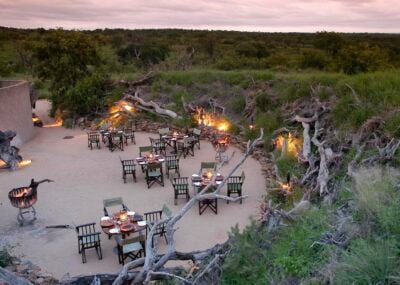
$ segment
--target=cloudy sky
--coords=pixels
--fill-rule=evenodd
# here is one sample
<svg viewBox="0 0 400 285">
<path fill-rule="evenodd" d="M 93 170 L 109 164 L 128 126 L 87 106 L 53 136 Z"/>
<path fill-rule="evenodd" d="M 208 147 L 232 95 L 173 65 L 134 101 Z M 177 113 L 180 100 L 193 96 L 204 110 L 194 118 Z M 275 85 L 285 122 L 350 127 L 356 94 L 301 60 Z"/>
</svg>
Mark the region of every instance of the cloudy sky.
<svg viewBox="0 0 400 285">
<path fill-rule="evenodd" d="M 61 27 L 69 29 L 122 28 L 178 28 L 223 30 L 297 32 L 306 31 L 310 32 L 323 30 L 349 32 L 400 32 L 400 0 L 196 0 L 51 0 L 0 0 L 0 26 L 32 28 L 41 27 L 48 28 Z"/>
</svg>

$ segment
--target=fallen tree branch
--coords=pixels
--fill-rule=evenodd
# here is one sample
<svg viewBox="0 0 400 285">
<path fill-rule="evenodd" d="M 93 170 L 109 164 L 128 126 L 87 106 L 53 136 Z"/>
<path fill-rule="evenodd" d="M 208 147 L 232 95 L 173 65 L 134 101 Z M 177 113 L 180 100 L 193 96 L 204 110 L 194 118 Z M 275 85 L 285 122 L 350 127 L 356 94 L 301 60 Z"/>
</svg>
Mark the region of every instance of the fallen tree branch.
<svg viewBox="0 0 400 285">
<path fill-rule="evenodd" d="M 137 89 L 133 95 L 130 93 L 125 93 L 123 97 L 123 100 L 134 102 L 137 104 L 136 106 L 143 109 L 148 111 L 152 110 L 154 112 L 159 115 L 166 116 L 174 119 L 179 118 L 178 114 L 170 110 L 161 108 L 158 104 L 152 101 L 148 102 L 144 101 L 143 99 L 139 97 L 139 89 Z M 144 109 L 144 108 L 148 108 L 149 109 Z"/>
</svg>

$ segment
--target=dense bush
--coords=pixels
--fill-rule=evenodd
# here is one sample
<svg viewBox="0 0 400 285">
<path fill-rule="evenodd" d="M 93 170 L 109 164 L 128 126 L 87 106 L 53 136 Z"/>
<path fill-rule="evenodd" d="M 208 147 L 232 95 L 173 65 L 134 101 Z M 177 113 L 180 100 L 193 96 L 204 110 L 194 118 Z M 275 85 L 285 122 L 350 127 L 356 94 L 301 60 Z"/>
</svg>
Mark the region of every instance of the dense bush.
<svg viewBox="0 0 400 285">
<path fill-rule="evenodd" d="M 324 52 L 316 50 L 308 50 L 310 51 L 305 51 L 302 56 L 301 63 L 301 67 L 304 68 L 311 68 L 321 70 L 325 69 L 329 61 L 327 57 Z"/>
<path fill-rule="evenodd" d="M 336 63 L 338 70 L 342 71 L 347 74 L 355 74 L 360 73 L 371 72 L 387 68 L 389 65 L 389 58 L 386 51 L 376 46 L 371 46 L 367 44 L 360 44 L 358 45 L 351 45 L 344 48 L 339 51 L 338 58 Z"/>
<path fill-rule="evenodd" d="M 75 86 L 69 89 L 68 90 L 62 100 L 61 107 L 66 110 L 70 112 L 72 116 L 77 115 L 85 115 L 90 114 L 95 112 L 99 112 L 103 111 L 105 104 L 105 98 L 107 94 L 107 76 L 101 73 L 97 72 L 78 81 Z"/>
</svg>

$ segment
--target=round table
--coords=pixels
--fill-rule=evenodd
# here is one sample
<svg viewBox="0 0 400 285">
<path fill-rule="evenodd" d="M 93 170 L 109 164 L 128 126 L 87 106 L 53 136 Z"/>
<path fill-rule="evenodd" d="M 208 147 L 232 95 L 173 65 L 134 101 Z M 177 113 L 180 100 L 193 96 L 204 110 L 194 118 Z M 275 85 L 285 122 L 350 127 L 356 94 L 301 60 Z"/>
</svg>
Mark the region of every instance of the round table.
<svg viewBox="0 0 400 285">
<path fill-rule="evenodd" d="M 127 220 L 121 221 L 120 218 L 120 212 L 113 214 L 109 220 L 101 220 L 100 225 L 104 233 L 110 236 L 115 235 L 122 235 L 124 239 L 125 235 L 129 235 L 132 233 L 139 232 L 146 229 L 147 225 L 141 226 L 137 225 L 139 221 L 143 221 L 143 216 L 135 213 L 133 216 L 128 216 Z"/>
</svg>

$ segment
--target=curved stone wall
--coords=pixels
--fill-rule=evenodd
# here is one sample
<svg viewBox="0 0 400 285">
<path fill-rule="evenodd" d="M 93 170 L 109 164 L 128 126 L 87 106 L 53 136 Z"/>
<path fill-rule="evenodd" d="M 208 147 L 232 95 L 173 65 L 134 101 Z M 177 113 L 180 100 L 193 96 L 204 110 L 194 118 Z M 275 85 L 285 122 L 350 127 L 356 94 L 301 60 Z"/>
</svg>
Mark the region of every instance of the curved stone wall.
<svg viewBox="0 0 400 285">
<path fill-rule="evenodd" d="M 30 87 L 28 81 L 0 81 L 0 130 L 14 130 L 18 135 L 13 139 L 12 144 L 18 146 L 31 139 L 34 133 L 34 129 L 32 119 L 32 112 L 30 94 Z"/>
</svg>

